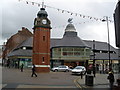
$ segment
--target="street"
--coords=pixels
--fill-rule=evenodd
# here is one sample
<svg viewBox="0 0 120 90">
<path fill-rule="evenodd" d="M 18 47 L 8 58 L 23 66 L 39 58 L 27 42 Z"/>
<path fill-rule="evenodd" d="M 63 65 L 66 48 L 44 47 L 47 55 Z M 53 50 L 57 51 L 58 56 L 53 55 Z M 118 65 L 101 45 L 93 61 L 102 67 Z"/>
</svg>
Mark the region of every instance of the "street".
<svg viewBox="0 0 120 90">
<path fill-rule="evenodd" d="M 22 72 L 18 69 L 9 68 L 3 67 L 2 70 L 2 82 L 3 88 L 75 88 L 73 89 L 78 90 L 78 85 L 76 85 L 76 81 L 75 80 L 80 76 L 71 75 L 71 72 L 58 72 L 42 73 L 37 73 L 38 77 L 31 77 L 31 69 L 26 69 Z"/>
</svg>

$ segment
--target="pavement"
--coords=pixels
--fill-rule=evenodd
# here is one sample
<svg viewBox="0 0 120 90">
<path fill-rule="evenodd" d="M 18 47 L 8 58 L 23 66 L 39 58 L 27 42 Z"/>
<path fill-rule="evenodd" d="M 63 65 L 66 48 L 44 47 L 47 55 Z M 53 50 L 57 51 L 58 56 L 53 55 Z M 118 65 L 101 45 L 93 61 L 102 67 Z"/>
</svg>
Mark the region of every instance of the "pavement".
<svg viewBox="0 0 120 90">
<path fill-rule="evenodd" d="M 97 72 L 96 77 L 93 77 L 93 82 L 93 86 L 92 86 L 85 85 L 86 81 L 85 83 L 86 76 L 83 76 L 82 80 L 80 76 L 77 80 L 78 85 L 79 84 L 82 89 L 88 89 L 88 88 L 92 90 L 99 89 L 109 90 L 109 82 L 107 78 L 108 74 L 98 74 Z M 116 80 L 118 78 L 118 74 L 114 74 L 115 80 L 114 85 L 117 85 Z M 91 85 L 92 85 L 92 83 L 90 83 Z"/>
<path fill-rule="evenodd" d="M 58 88 L 63 89 L 70 89 L 79 90 L 79 88 L 77 88 L 74 82 L 74 79 L 78 78 L 78 76 L 71 75 L 71 72 L 57 72 L 41 73 L 37 73 L 37 76 L 39 77 L 31 77 L 31 69 L 24 69 L 22 73 L 20 70 L 16 69 L 3 67 L 2 70 L 2 90 L 17 89 L 40 89 L 40 90 L 45 88 L 46 90 L 49 89 L 54 89 L 58 90 Z"/>
<path fill-rule="evenodd" d="M 27 88 L 45 88 L 43 87 L 48 88 L 63 88 L 68 89 L 73 88 L 71 89 L 73 90 L 73 89 L 78 90 L 78 87 L 81 90 L 82 88 L 82 90 L 86 89 L 93 90 L 100 89 L 109 90 L 109 82 L 107 78 L 108 74 L 101 74 L 97 73 L 96 75 L 97 76 L 93 78 L 93 86 L 89 86 L 85 85 L 86 82 L 85 81 L 86 77 L 84 76 L 83 76 L 82 80 L 80 76 L 75 76 L 73 75 L 71 76 L 70 72 L 64 73 L 66 72 L 55 72 L 45 73 L 47 74 L 42 73 L 37 76 L 41 77 L 43 78 L 39 78 L 33 77 L 35 78 L 30 78 L 30 76 L 31 70 L 25 70 L 22 74 L 19 70 L 15 69 L 10 69 L 4 68 L 5 71 L 10 73 L 7 76 L 6 73 L 2 73 L 1 77 L 3 75 L 4 75 L 0 80 L 0 82 L 2 78 L 4 82 L 3 84 L 1 81 L 0 85 L 3 87 L 9 88 L 11 87 L 24 88 L 22 87 Z M 117 85 L 116 80 L 117 78 L 118 80 L 118 74 L 114 74 L 115 78 L 115 83 L 113 84 Z M 12 77 L 15 78 L 14 81 L 11 76 L 15 76 L 16 77 Z M 69 85 L 66 85 L 66 87 L 64 83 L 67 83 Z M 62 77 L 57 77 L 60 75 Z M 19 77 L 23 77 L 22 79 Z M 63 80 L 64 78 L 64 82 L 63 83 Z M 17 72 L 15 73 L 12 72 Z M 18 83 L 15 82 L 20 82 Z M 1 66 L 0 68 L 1 70 Z M 75 83 L 75 87 L 74 85 Z M 77 85 L 77 89 L 76 87 Z M 6 84 L 7 83 L 9 84 Z"/>
</svg>

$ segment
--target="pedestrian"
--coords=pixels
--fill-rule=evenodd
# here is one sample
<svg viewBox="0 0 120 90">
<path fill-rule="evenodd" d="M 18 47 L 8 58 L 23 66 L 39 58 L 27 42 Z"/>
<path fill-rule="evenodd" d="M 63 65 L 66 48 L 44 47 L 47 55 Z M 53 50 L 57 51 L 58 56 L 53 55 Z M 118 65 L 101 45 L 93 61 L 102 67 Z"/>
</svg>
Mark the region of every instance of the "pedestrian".
<svg viewBox="0 0 120 90">
<path fill-rule="evenodd" d="M 7 63 L 7 67 L 10 68 L 10 60 L 8 58 Z"/>
<path fill-rule="evenodd" d="M 23 70 L 24 64 L 22 62 L 21 67 L 21 72 L 23 72 Z"/>
<path fill-rule="evenodd" d="M 15 68 L 19 67 L 18 66 L 17 62 L 15 62 Z"/>
<path fill-rule="evenodd" d="M 32 73 L 31 77 L 33 77 L 34 74 L 37 78 L 36 72 L 35 74 L 36 69 L 35 71 L 36 68 L 34 64 L 33 63 L 32 69 Z"/>
<path fill-rule="evenodd" d="M 109 74 L 107 78 L 109 80 L 110 90 L 114 89 L 113 88 L 114 80 L 115 82 L 114 75 L 112 69 L 110 69 L 108 74 Z"/>
</svg>

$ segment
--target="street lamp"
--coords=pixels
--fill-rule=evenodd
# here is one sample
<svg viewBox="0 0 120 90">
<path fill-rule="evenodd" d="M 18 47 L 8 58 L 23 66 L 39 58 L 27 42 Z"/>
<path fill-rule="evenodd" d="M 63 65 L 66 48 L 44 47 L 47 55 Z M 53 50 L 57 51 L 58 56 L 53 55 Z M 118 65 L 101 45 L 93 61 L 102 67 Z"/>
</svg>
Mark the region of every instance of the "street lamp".
<svg viewBox="0 0 120 90">
<path fill-rule="evenodd" d="M 96 72 L 95 65 L 95 40 L 93 40 L 93 72 L 94 78 L 96 76 Z"/>
<path fill-rule="evenodd" d="M 110 43 L 109 30 L 109 25 L 108 20 L 108 16 L 103 17 L 106 18 L 101 21 L 105 22 L 106 21 L 107 22 L 107 26 L 108 38 L 108 53 L 109 65 L 109 69 L 112 68 L 111 64 L 112 64 L 110 60 Z"/>
</svg>

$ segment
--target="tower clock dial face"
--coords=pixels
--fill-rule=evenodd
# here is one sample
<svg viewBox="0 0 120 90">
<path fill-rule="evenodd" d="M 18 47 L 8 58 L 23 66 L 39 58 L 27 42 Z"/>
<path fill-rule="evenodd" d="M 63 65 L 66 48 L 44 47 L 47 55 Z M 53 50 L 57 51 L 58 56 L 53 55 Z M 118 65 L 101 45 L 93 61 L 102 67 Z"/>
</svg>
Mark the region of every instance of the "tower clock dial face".
<svg viewBox="0 0 120 90">
<path fill-rule="evenodd" d="M 47 24 L 47 20 L 45 19 L 43 19 L 42 22 L 42 24 Z"/>
</svg>

